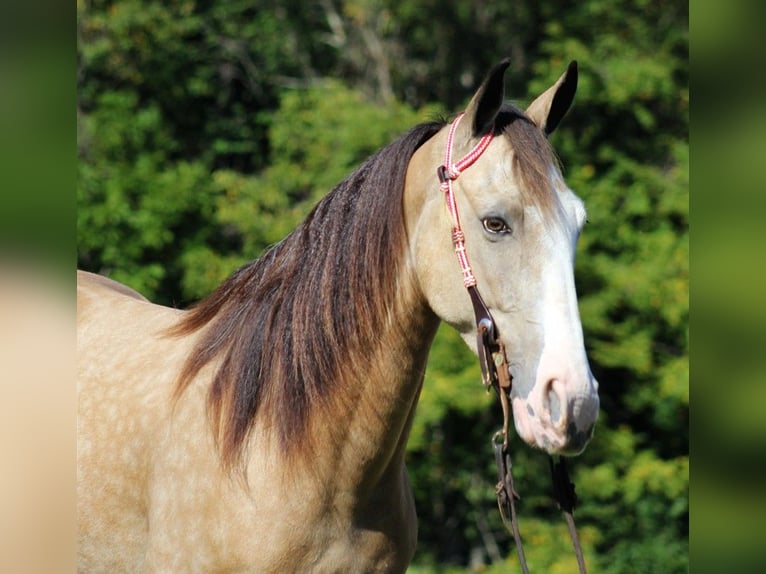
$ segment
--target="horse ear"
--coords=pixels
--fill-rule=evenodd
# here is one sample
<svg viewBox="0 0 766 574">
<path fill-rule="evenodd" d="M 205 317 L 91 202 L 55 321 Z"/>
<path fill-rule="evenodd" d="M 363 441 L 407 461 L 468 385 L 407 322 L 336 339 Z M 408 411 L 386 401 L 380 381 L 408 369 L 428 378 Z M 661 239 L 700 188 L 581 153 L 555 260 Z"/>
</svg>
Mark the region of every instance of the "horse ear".
<svg viewBox="0 0 766 574">
<path fill-rule="evenodd" d="M 466 109 L 465 115 L 470 121 L 472 137 L 480 137 L 493 128 L 495 119 L 503 102 L 504 94 L 504 74 L 510 63 L 510 59 L 508 58 L 502 61 L 491 70 L 480 87 L 472 98 Z"/>
<path fill-rule="evenodd" d="M 571 105 L 577 88 L 578 72 L 576 61 L 572 61 L 567 69 L 555 83 L 531 103 L 525 112 L 535 123 L 547 136 L 553 132 Z"/>
</svg>

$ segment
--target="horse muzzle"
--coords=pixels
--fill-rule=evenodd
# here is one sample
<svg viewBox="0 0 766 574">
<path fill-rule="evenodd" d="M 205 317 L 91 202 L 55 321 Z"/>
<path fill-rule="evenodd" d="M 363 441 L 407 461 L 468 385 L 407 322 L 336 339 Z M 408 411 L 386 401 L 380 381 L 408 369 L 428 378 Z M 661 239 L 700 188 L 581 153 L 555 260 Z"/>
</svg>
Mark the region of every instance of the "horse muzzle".
<svg viewBox="0 0 766 574">
<path fill-rule="evenodd" d="M 552 378 L 538 382 L 526 397 L 512 396 L 514 424 L 519 436 L 531 446 L 539 448 L 550 454 L 575 455 L 583 451 L 593 434 L 599 409 L 598 384 L 591 375 L 584 384 L 575 385 L 559 378 Z"/>
</svg>

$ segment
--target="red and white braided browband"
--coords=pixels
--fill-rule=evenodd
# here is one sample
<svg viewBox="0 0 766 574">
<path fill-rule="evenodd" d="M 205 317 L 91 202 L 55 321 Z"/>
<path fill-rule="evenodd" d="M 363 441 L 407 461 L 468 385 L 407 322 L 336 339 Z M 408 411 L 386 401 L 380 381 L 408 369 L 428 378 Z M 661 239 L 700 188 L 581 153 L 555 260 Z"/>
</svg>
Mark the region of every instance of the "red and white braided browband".
<svg viewBox="0 0 766 574">
<path fill-rule="evenodd" d="M 492 130 L 484 135 L 472 150 L 457 163 L 452 164 L 452 154 L 453 140 L 458 124 L 465 113 L 461 113 L 455 119 L 450 127 L 446 149 L 444 165 L 439 167 L 438 172 L 440 183 L 440 189 L 444 192 L 448 210 L 452 218 L 452 239 L 455 251 L 463 274 L 464 284 L 467 289 L 476 285 L 476 280 L 467 256 L 465 245 L 465 237 L 461 226 L 452 183 L 460 174 L 477 160 L 489 145 L 493 137 Z"/>
</svg>

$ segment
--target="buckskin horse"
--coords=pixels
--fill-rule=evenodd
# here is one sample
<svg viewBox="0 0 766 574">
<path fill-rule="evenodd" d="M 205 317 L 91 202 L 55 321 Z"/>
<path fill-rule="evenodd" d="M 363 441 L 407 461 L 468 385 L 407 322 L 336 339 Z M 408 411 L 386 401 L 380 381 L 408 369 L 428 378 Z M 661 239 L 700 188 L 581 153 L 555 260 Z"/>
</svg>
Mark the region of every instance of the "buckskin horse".
<svg viewBox="0 0 766 574">
<path fill-rule="evenodd" d="M 517 434 L 529 445 L 560 456 L 580 453 L 592 435 L 599 408 L 597 389 L 584 349 L 573 274 L 575 246 L 586 217 L 583 203 L 566 185 L 547 138 L 572 104 L 578 78 L 575 62 L 524 111 L 504 101 L 505 60 L 495 67 L 454 122 L 424 122 L 372 156 L 320 201 L 299 227 L 259 258 L 236 271 L 210 295 L 188 311 L 154 305 L 132 289 L 100 276 L 78 272 L 78 570 L 82 572 L 404 572 L 416 548 L 417 520 L 405 465 L 405 447 L 422 385 L 429 348 L 441 320 L 456 328 L 487 368 L 497 368 L 510 385 L 507 393 Z M 486 333 L 488 320 L 497 345 L 489 358 L 477 334 L 477 320 Z"/>
</svg>

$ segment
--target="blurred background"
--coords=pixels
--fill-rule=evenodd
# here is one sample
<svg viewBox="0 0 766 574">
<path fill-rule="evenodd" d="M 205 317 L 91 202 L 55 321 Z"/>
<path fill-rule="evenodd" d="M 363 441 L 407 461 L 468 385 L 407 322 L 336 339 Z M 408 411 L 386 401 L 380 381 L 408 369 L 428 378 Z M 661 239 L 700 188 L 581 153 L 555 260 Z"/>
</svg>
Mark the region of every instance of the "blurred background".
<svg viewBox="0 0 766 574">
<path fill-rule="evenodd" d="M 326 192 L 373 152 L 416 123 L 460 111 L 489 68 L 507 55 L 513 60 L 506 77 L 506 96 L 523 107 L 560 76 L 571 59 L 579 62 L 580 80 L 574 106 L 551 138 L 568 183 L 586 202 L 589 220 L 578 246 L 576 276 L 587 350 L 600 387 L 602 410 L 593 442 L 570 466 L 580 502 L 576 515 L 587 562 L 594 573 L 687 572 L 689 524 L 689 5 L 677 0 L 582 1 L 526 0 L 495 2 L 468 0 L 279 0 L 118 0 L 109 2 L 77 0 L 77 265 L 109 276 L 164 304 L 185 308 L 210 292 L 235 269 L 286 235 Z M 453 332 L 442 328 L 434 345 L 407 458 L 419 516 L 419 545 L 411 572 L 513 572 L 517 555 L 496 511 L 491 437 L 502 421 L 494 397 L 484 394 L 476 361 Z M 512 443 L 521 528 L 531 572 L 577 573 L 566 528 L 551 498 L 546 457 L 516 441 Z"/>
</svg>

